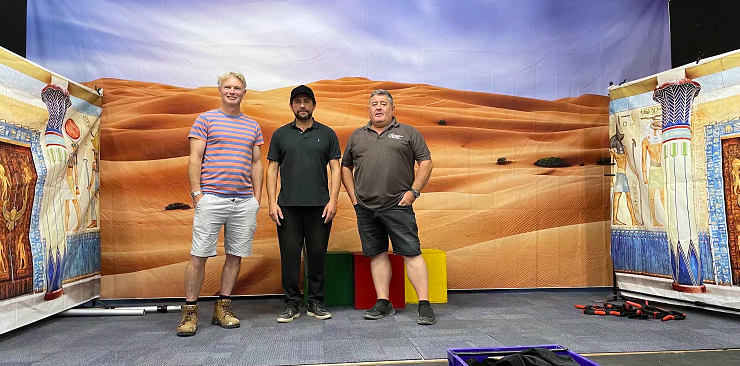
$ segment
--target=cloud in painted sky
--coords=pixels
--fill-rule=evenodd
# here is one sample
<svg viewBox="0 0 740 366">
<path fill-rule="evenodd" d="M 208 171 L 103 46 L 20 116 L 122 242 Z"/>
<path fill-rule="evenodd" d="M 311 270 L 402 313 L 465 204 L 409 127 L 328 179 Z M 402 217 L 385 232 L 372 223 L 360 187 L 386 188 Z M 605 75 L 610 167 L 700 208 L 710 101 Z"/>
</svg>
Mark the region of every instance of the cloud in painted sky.
<svg viewBox="0 0 740 366">
<path fill-rule="evenodd" d="M 75 80 L 86 81 L 107 77 L 147 81 L 187 87 L 214 85 L 216 76 L 227 69 L 244 72 L 251 89 L 262 90 L 348 76 L 360 76 L 372 79 L 429 84 L 451 88 L 550 99 L 575 96 L 587 93 L 605 94 L 608 81 L 639 78 L 670 68 L 667 0 L 501 0 L 497 1 L 477 0 L 351 0 L 216 1 L 182 0 L 35 0 L 29 2 L 27 48 L 28 59 Z"/>
</svg>

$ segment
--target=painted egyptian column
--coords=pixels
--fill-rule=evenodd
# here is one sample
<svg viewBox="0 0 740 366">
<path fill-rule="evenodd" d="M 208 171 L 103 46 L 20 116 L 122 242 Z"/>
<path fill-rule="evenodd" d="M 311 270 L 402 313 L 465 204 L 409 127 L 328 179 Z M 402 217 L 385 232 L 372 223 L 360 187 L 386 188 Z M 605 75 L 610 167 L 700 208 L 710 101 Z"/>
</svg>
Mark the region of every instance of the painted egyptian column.
<svg viewBox="0 0 740 366">
<path fill-rule="evenodd" d="M 72 105 L 68 91 L 56 85 L 48 84 L 41 92 L 42 101 L 46 104 L 49 115 L 48 121 L 44 135 L 45 151 L 48 158 L 49 172 L 47 176 L 47 182 L 56 182 L 63 181 L 63 177 L 66 171 L 68 154 L 64 136 L 62 130 L 65 114 Z M 52 199 L 54 203 L 49 203 L 46 207 L 54 207 L 54 212 L 46 215 L 46 219 L 41 224 L 51 233 L 55 233 L 48 239 L 48 257 L 46 258 L 48 271 L 46 275 L 47 287 L 45 299 L 50 300 L 60 297 L 63 293 L 62 287 L 63 271 L 63 258 L 65 251 L 67 224 L 53 218 L 62 217 L 64 211 L 56 212 L 62 209 L 66 202 L 61 194 L 57 192 L 46 192 L 46 200 Z"/>
<path fill-rule="evenodd" d="M 62 126 L 67 109 L 71 106 L 69 92 L 56 85 L 48 84 L 41 92 L 42 101 L 46 104 L 49 114 L 49 118 L 44 135 L 45 146 L 53 163 L 66 162 L 66 154 L 67 148 L 62 130 Z"/>
<path fill-rule="evenodd" d="M 688 78 L 660 85 L 654 92 L 653 99 L 662 105 L 662 163 L 665 181 L 667 232 L 673 283 L 672 288 L 677 291 L 686 292 L 706 292 L 703 282 L 694 201 L 694 185 L 692 161 L 692 150 L 690 118 L 692 109 L 692 102 L 702 87 L 696 82 Z"/>
</svg>

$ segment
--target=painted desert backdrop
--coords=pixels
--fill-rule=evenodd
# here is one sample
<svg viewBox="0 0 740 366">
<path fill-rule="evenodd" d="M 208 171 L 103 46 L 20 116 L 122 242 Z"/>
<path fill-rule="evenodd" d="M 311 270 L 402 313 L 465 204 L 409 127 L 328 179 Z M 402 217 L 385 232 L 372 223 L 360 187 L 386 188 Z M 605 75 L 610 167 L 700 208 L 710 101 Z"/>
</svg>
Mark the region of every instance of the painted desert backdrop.
<svg viewBox="0 0 740 366">
<path fill-rule="evenodd" d="M 587 95 L 553 101 L 448 89 L 428 85 L 375 81 L 362 78 L 341 78 L 308 84 L 316 92 L 317 108 L 313 117 L 336 130 L 343 151 L 348 135 L 368 121 L 367 103 L 370 92 L 381 87 L 393 93 L 398 121 L 416 126 L 426 138 L 435 166 L 432 177 L 415 206 L 423 248 L 439 248 L 447 252 L 449 289 L 594 286 L 611 284 L 611 261 L 609 255 L 609 193 L 608 166 L 594 164 L 599 157 L 608 156 L 608 96 Z M 144 82 L 113 79 L 99 79 L 85 84 L 105 89 L 101 129 L 102 298 L 184 297 L 183 274 L 189 256 L 193 210 L 164 210 L 172 202 L 190 203 L 187 166 L 189 128 L 199 113 L 221 105 L 215 86 L 190 89 Z M 280 294 L 280 259 L 275 227 L 267 214 L 265 197 L 259 217 L 253 255 L 245 259 L 234 294 Z M 241 108 L 260 123 L 265 136 L 264 157 L 272 131 L 294 118 L 287 104 L 291 87 L 264 91 L 248 91 Z M 329 245 L 331 249 L 361 250 L 353 210 L 343 190 Z M 217 295 L 224 256 L 221 241 L 218 256 L 209 260 L 202 295 Z M 533 165 L 538 158 L 560 157 L 571 165 L 559 168 L 544 168 Z M 501 156 L 512 162 L 504 165 L 495 164 Z"/>
</svg>

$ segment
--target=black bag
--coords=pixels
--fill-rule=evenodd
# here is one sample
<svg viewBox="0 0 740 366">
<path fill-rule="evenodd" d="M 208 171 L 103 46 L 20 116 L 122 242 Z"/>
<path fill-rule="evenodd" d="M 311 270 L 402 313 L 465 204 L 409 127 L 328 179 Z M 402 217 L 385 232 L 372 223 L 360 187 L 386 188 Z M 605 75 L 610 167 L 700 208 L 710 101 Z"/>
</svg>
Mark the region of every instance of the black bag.
<svg viewBox="0 0 740 366">
<path fill-rule="evenodd" d="M 499 359 L 489 357 L 481 362 L 470 358 L 465 362 L 470 366 L 581 366 L 568 355 L 559 355 L 547 349 L 541 348 L 530 348 L 503 357 Z"/>
</svg>

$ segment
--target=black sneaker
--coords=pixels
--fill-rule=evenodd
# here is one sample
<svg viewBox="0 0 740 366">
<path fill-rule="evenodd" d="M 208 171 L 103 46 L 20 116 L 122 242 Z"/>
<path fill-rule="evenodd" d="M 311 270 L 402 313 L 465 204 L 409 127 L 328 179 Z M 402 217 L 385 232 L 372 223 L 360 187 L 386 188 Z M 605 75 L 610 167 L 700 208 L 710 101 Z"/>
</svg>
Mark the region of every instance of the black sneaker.
<svg viewBox="0 0 740 366">
<path fill-rule="evenodd" d="M 307 315 L 323 320 L 324 319 L 330 319 L 332 316 L 326 309 L 322 302 L 315 302 L 308 305 Z"/>
<path fill-rule="evenodd" d="M 436 323 L 436 319 L 434 311 L 430 305 L 419 305 L 419 315 L 417 319 L 417 324 L 424 325 L 432 325 Z"/>
<path fill-rule="evenodd" d="M 395 314 L 395 310 L 390 302 L 386 305 L 379 301 L 377 301 L 375 305 L 369 310 L 365 312 L 364 317 L 365 319 L 374 320 L 380 319 L 387 316 Z"/>
<path fill-rule="evenodd" d="M 286 323 L 292 321 L 300 316 L 300 312 L 298 307 L 294 305 L 286 305 L 283 311 L 277 318 L 277 322 L 282 323 Z"/>
</svg>

